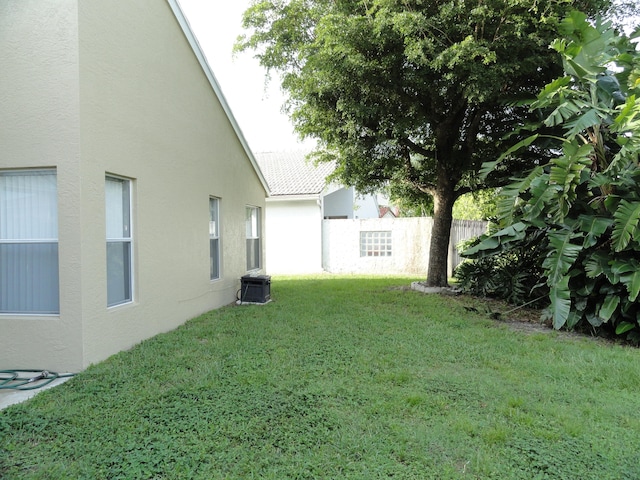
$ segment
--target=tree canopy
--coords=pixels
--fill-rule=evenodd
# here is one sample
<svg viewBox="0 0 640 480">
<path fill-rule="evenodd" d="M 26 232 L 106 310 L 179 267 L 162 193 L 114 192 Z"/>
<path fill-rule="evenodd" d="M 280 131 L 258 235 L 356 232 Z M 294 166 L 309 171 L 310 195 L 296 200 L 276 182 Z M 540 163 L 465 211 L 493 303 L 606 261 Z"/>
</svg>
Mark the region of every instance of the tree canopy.
<svg viewBox="0 0 640 480">
<path fill-rule="evenodd" d="M 591 14 L 608 8 L 610 0 L 475 0 L 257 0 L 244 14 L 244 26 L 251 32 L 238 40 L 237 50 L 254 50 L 262 65 L 281 74 L 282 87 L 288 97 L 286 107 L 299 134 L 319 140 L 318 161 L 337 161 L 336 178 L 364 192 L 383 187 L 410 189 L 415 195 L 427 195 L 433 198 L 434 216 L 427 281 L 432 286 L 447 285 L 447 252 L 454 199 L 467 192 L 504 184 L 508 177 L 538 161 L 545 151 L 539 148 L 519 152 L 482 180 L 477 173 L 484 161 L 496 158 L 505 147 L 521 139 L 517 133 L 529 124 L 531 112 L 520 103 L 562 72 L 559 55 L 548 47 L 557 35 L 558 22 L 572 8 L 579 8 Z"/>
</svg>

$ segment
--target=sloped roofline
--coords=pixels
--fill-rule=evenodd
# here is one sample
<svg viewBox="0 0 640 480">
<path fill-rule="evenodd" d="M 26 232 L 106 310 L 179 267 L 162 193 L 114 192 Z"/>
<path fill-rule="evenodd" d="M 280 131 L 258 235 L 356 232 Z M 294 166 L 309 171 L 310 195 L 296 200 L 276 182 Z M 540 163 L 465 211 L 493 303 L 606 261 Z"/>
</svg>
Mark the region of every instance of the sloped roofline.
<svg viewBox="0 0 640 480">
<path fill-rule="evenodd" d="M 336 166 L 332 163 L 312 164 L 307 159 L 308 150 L 303 149 L 257 152 L 255 156 L 269 186 L 270 190 L 270 198 L 280 197 L 297 198 L 301 195 L 320 195 L 327 187 L 326 180 Z"/>
<path fill-rule="evenodd" d="M 267 195 L 270 195 L 269 187 L 263 174 L 243 133 L 232 112 L 216 78 L 196 37 L 191 29 L 190 25 L 183 12 L 179 4 L 178 0 L 167 0 L 169 5 L 192 49 L 213 90 L 221 104 L 228 119 L 241 144 L 252 164 Z"/>
</svg>

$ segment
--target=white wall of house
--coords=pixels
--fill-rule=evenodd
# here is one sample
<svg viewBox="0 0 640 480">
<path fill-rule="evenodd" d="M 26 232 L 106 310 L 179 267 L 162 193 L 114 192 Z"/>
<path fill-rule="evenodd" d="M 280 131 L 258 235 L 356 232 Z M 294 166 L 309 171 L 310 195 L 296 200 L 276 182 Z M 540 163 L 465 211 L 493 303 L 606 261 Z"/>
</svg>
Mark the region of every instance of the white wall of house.
<svg viewBox="0 0 640 480">
<path fill-rule="evenodd" d="M 324 218 L 334 218 L 345 217 L 349 219 L 370 218 L 379 218 L 379 213 L 378 204 L 374 195 L 358 195 L 353 187 L 344 187 L 331 190 L 323 196 L 323 200 Z"/>
<path fill-rule="evenodd" d="M 374 219 L 379 218 L 379 208 L 378 203 L 375 196 L 367 194 L 363 195 L 355 194 L 355 199 L 354 218 L 359 219 Z"/>
<path fill-rule="evenodd" d="M 269 267 L 268 274 L 292 274 L 315 273 L 322 271 L 321 245 L 322 241 L 322 224 L 321 209 L 317 195 L 311 195 L 306 197 L 294 200 L 289 197 L 285 200 L 272 197 L 267 200 L 266 215 L 266 247 L 267 263 Z"/>
<path fill-rule="evenodd" d="M 323 206 L 323 210 L 324 218 L 353 218 L 354 202 L 353 190 L 349 188 L 338 188 L 326 194 L 322 198 Z"/>
<path fill-rule="evenodd" d="M 378 218 L 378 207 L 375 199 L 372 195 L 356 196 L 352 188 L 339 188 L 320 199 L 321 195 L 279 196 L 268 197 L 266 205 L 266 256 L 270 274 L 300 274 L 317 273 L 323 271 L 323 242 L 322 223 L 323 215 L 340 216 L 351 218 L 362 216 Z"/>
<path fill-rule="evenodd" d="M 433 219 L 429 217 L 414 217 L 349 220 L 323 220 L 323 266 L 326 271 L 334 273 L 373 274 L 392 274 L 425 275 L 428 267 L 430 240 L 433 223 Z M 460 260 L 455 248 L 456 244 L 462 240 L 485 232 L 486 222 L 454 222 L 448 257 L 449 275 Z M 361 232 L 388 232 L 391 239 L 391 255 L 361 256 Z"/>
</svg>

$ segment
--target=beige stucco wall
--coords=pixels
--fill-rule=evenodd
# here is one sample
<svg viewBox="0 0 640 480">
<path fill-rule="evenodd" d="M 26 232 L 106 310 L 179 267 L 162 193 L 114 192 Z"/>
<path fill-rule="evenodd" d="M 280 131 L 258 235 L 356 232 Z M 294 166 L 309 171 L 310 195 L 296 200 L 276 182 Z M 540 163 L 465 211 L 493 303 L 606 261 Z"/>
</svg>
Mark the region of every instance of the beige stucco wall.
<svg viewBox="0 0 640 480">
<path fill-rule="evenodd" d="M 82 240 L 80 234 L 80 203 L 79 86 L 77 9 L 75 0 L 2 0 L 0 4 L 0 118 L 0 169 L 56 167 L 58 180 L 59 266 L 60 284 L 66 286 L 60 290 L 60 316 L 18 316 L 0 315 L 0 368 L 19 368 L 76 369 L 82 365 L 82 307 L 78 293 L 82 290 L 80 255 Z"/>
<path fill-rule="evenodd" d="M 58 13 L 62 4 L 68 11 L 67 27 L 60 28 L 67 43 L 61 49 L 75 60 L 66 91 L 71 103 L 50 108 L 51 119 L 60 118 L 61 111 L 71 110 L 71 123 L 65 122 L 64 154 L 50 164 L 59 166 L 61 314 L 59 319 L 37 320 L 33 323 L 55 322 L 69 325 L 59 345 L 67 344 L 74 354 L 52 357 L 52 342 L 38 335 L 37 339 L 45 348 L 31 349 L 29 367 L 76 371 L 161 332 L 168 331 L 200 313 L 234 301 L 240 278 L 245 272 L 245 205 L 264 207 L 265 192 L 231 124 L 201 68 L 168 3 L 161 1 L 68 1 L 15 0 L 38 7 L 29 9 L 32 22 L 44 23 L 42 4 Z M 109 173 L 133 180 L 134 303 L 107 309 L 104 176 Z M 208 197 L 220 197 L 222 261 L 222 279 L 209 281 Z M 2 158 L 0 166 L 23 165 L 22 146 L 17 142 L 13 159 Z M 23 319 L 3 318 L 0 325 L 19 330 L 25 326 Z M 58 122 L 50 121 L 46 128 L 52 138 L 58 136 Z M 44 78 L 40 79 L 46 88 L 59 88 Z"/>
</svg>

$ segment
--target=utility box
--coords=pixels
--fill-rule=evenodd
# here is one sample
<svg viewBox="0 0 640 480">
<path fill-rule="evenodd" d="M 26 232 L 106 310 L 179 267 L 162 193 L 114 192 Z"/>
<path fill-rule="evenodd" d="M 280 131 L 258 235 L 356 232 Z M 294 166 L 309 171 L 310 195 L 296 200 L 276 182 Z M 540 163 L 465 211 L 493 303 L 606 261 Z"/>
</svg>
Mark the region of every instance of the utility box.
<svg viewBox="0 0 640 480">
<path fill-rule="evenodd" d="M 241 277 L 240 301 L 244 303 L 246 302 L 255 303 L 267 303 L 270 299 L 270 291 L 271 277 L 266 275 L 245 275 Z"/>
</svg>

